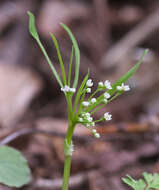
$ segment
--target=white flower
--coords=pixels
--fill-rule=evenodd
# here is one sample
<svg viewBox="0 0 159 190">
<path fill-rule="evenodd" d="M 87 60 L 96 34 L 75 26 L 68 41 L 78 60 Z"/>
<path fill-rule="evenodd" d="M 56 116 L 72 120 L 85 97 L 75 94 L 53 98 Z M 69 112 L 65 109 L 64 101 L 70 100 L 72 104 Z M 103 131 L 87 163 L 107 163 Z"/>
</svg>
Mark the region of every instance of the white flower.
<svg viewBox="0 0 159 190">
<path fill-rule="evenodd" d="M 123 82 L 121 86 L 117 86 L 117 90 L 122 91 L 129 91 L 130 89 L 131 88 L 127 85 L 123 85 L 125 84 Z"/>
<path fill-rule="evenodd" d="M 91 103 L 95 103 L 96 102 L 96 98 L 92 98 L 91 101 Z"/>
<path fill-rule="evenodd" d="M 93 85 L 92 79 L 88 79 L 87 84 L 86 82 L 86 86 L 90 87 L 94 86 Z"/>
<path fill-rule="evenodd" d="M 85 115 L 83 116 L 90 117 L 90 113 L 88 112 L 83 114 Z"/>
<path fill-rule="evenodd" d="M 76 89 L 75 88 L 71 88 L 67 85 L 65 85 L 64 88 L 61 88 L 61 91 L 66 92 L 71 92 L 75 93 L 76 91 Z"/>
<path fill-rule="evenodd" d="M 69 92 L 70 91 L 70 87 L 67 85 L 65 85 L 64 88 L 61 88 L 61 91 L 65 92 Z"/>
<path fill-rule="evenodd" d="M 98 85 L 99 87 L 103 87 L 104 86 L 103 82 L 99 82 Z"/>
<path fill-rule="evenodd" d="M 79 122 L 83 122 L 83 118 L 79 117 L 78 120 Z"/>
<path fill-rule="evenodd" d="M 104 115 L 104 119 L 108 121 L 112 119 L 112 115 L 110 114 L 108 113 L 110 112 L 106 112 Z"/>
<path fill-rule="evenodd" d="M 93 129 L 92 132 L 93 134 L 96 138 L 100 138 L 100 134 L 98 133 L 97 133 L 96 129 Z"/>
<path fill-rule="evenodd" d="M 109 80 L 106 80 L 104 83 L 105 87 L 108 89 L 112 89 L 112 88 L 111 84 Z"/>
<path fill-rule="evenodd" d="M 100 134 L 99 133 L 95 133 L 94 135 L 96 138 L 100 138 Z"/>
<path fill-rule="evenodd" d="M 89 102 L 85 101 L 81 103 L 83 104 L 82 105 L 86 107 L 87 107 L 91 104 Z"/>
<path fill-rule="evenodd" d="M 109 93 L 105 92 L 104 94 L 104 98 L 108 99 L 109 98 L 111 97 Z"/>
<path fill-rule="evenodd" d="M 91 93 L 91 88 L 87 88 L 86 91 L 87 93 Z"/>
<path fill-rule="evenodd" d="M 93 128 L 92 133 L 97 133 L 96 129 L 94 129 Z"/>
<path fill-rule="evenodd" d="M 87 121 L 90 122 L 94 121 L 93 120 L 93 118 L 91 117 L 87 117 Z"/>
<path fill-rule="evenodd" d="M 76 89 L 74 88 L 70 88 L 70 92 L 71 92 L 75 93 L 76 91 Z"/>
<path fill-rule="evenodd" d="M 103 99 L 103 103 L 107 103 L 109 101 L 106 99 L 107 98 Z"/>
</svg>

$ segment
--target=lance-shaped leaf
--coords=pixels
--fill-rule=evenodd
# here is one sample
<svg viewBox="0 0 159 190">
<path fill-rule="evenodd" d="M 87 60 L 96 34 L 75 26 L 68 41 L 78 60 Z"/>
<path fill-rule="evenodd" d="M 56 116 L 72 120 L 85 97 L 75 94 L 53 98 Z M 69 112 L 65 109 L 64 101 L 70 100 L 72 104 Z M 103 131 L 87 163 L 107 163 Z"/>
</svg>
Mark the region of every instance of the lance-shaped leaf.
<svg viewBox="0 0 159 190">
<path fill-rule="evenodd" d="M 47 61 L 56 79 L 61 87 L 63 87 L 62 81 L 61 80 L 52 63 L 44 47 L 41 42 L 35 26 L 35 18 L 33 14 L 29 11 L 28 10 L 29 20 L 29 29 L 30 33 L 32 36 L 37 42 Z"/>
<path fill-rule="evenodd" d="M 68 34 L 72 42 L 75 52 L 75 76 L 73 86 L 73 88 L 76 88 L 77 86 L 79 75 L 80 58 L 80 53 L 78 45 L 76 40 L 74 36 L 70 30 L 65 24 L 61 24 L 61 25 L 65 30 Z"/>
<path fill-rule="evenodd" d="M 50 32 L 51 37 L 56 48 L 57 53 L 59 61 L 62 74 L 64 83 L 65 86 L 66 84 L 66 77 L 65 70 L 62 58 L 59 47 L 58 43 L 55 36 L 51 33 Z"/>
<path fill-rule="evenodd" d="M 72 48 L 70 58 L 69 68 L 68 75 L 68 86 L 72 85 L 71 84 L 71 77 L 72 65 L 73 61 L 74 49 L 72 45 Z"/>
<path fill-rule="evenodd" d="M 30 181 L 30 169 L 28 168 L 26 159 L 22 156 L 20 152 L 10 147 L 6 146 L 0 146 L 0 183 L 4 184 L 8 186 L 15 187 L 20 187 L 26 184 Z"/>
</svg>

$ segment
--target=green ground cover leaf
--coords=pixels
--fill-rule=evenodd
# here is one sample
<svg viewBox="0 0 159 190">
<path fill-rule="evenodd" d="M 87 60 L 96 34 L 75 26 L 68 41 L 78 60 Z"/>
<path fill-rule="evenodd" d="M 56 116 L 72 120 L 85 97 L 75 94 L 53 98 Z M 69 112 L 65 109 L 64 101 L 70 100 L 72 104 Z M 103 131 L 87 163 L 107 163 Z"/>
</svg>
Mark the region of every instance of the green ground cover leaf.
<svg viewBox="0 0 159 190">
<path fill-rule="evenodd" d="M 154 190 L 159 190 L 159 174 L 157 173 L 152 174 L 150 173 L 145 172 L 142 174 L 144 178 L 144 181 L 143 179 L 135 180 L 130 176 L 128 174 L 126 178 L 122 178 L 123 182 L 130 186 L 135 190 L 151 190 L 156 189 Z"/>
<path fill-rule="evenodd" d="M 20 152 L 10 147 L 6 146 L 0 146 L 0 183 L 1 183 L 8 186 L 15 187 L 20 187 L 26 184 L 30 181 L 30 170 L 27 164 L 27 162 Z"/>
</svg>

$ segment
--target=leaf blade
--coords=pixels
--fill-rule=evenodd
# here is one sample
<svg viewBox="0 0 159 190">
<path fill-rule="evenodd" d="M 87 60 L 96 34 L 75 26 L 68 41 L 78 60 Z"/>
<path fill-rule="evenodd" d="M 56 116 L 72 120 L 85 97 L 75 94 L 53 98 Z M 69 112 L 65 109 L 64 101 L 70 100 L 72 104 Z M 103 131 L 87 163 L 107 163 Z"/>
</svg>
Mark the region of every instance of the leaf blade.
<svg viewBox="0 0 159 190">
<path fill-rule="evenodd" d="M 70 86 L 71 82 L 71 74 L 72 68 L 73 58 L 74 52 L 74 48 L 72 47 L 71 53 L 69 66 L 68 77 L 68 86 Z"/>
<path fill-rule="evenodd" d="M 31 35 L 37 42 L 43 54 L 46 59 L 49 66 L 57 81 L 61 87 L 62 89 L 63 85 L 62 82 L 51 61 L 44 47 L 41 42 L 35 26 L 35 18 L 33 14 L 29 11 L 28 10 L 29 20 L 29 31 Z"/>
<path fill-rule="evenodd" d="M 29 22 L 29 29 L 30 33 L 34 39 L 37 39 L 35 40 L 39 39 L 39 36 L 36 29 L 35 24 L 35 18 L 33 14 L 29 11 L 27 11 L 28 14 L 30 19 Z"/>
<path fill-rule="evenodd" d="M 30 170 L 27 165 L 27 162 L 20 152 L 10 147 L 6 146 L 1 146 L 0 149 L 0 183 L 2 183 L 8 186 L 15 187 L 20 187 L 26 184 L 30 181 Z"/>
<path fill-rule="evenodd" d="M 68 34 L 72 42 L 75 52 L 75 75 L 74 79 L 73 88 L 76 88 L 78 83 L 79 73 L 80 59 L 80 53 L 78 45 L 76 40 L 74 36 L 71 31 L 65 24 L 61 23 L 61 25 Z"/>
<path fill-rule="evenodd" d="M 65 86 L 67 82 L 66 81 L 66 75 L 64 66 L 62 58 L 59 47 L 58 43 L 55 36 L 53 35 L 55 34 L 50 33 L 51 37 L 56 48 L 57 53 L 59 61 L 62 74 L 64 83 Z"/>
</svg>

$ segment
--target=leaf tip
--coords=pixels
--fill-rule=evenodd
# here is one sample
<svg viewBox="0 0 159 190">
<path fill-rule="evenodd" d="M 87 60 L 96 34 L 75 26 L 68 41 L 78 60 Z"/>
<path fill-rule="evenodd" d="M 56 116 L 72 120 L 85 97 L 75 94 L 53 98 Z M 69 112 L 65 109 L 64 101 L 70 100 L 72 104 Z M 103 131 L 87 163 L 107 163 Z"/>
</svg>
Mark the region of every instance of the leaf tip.
<svg viewBox="0 0 159 190">
<path fill-rule="evenodd" d="M 32 13 L 29 11 L 27 11 L 27 14 L 30 16 Z"/>
<path fill-rule="evenodd" d="M 29 15 L 29 31 L 33 38 L 37 39 L 35 40 L 39 39 L 39 37 L 36 29 L 35 22 L 35 18 L 32 12 L 28 11 L 27 10 L 27 14 Z"/>
</svg>

